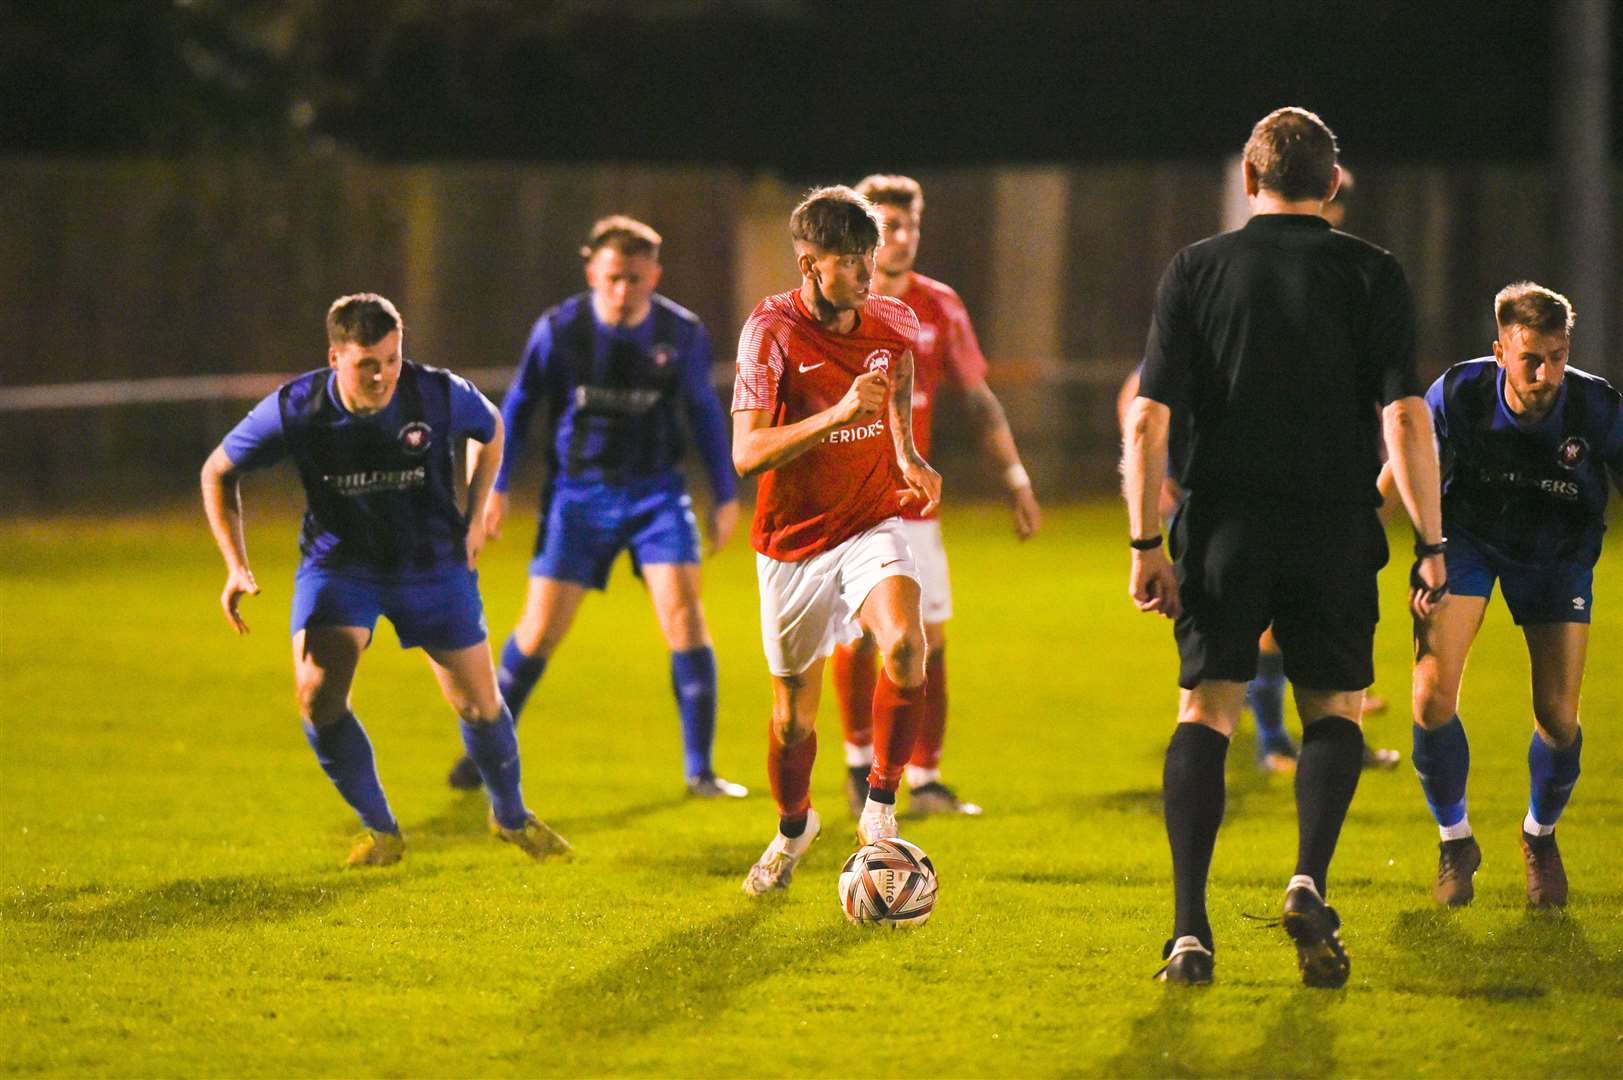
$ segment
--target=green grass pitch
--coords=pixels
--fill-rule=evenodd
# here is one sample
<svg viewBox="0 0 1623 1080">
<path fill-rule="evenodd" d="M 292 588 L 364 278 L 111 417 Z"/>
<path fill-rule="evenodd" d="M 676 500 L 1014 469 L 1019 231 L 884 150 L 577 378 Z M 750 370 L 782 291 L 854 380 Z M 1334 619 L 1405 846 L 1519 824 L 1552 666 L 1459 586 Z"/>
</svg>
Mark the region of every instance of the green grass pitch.
<svg viewBox="0 0 1623 1080">
<path fill-rule="evenodd" d="M 1151 981 L 1170 922 L 1169 862 L 1159 812 L 1160 759 L 1174 717 L 1174 652 L 1168 626 L 1130 608 L 1123 517 L 1112 504 L 1052 510 L 1039 540 L 1018 546 L 997 508 L 954 508 L 946 519 L 959 614 L 951 627 L 949 779 L 988 809 L 984 818 L 905 823 L 941 870 L 941 902 L 930 925 L 902 935 L 847 926 L 836 908 L 835 877 L 851 841 L 837 721 L 826 699 L 814 793 L 827 827 L 786 896 L 751 902 L 739 882 L 775 827 L 763 769 L 769 690 L 760 650 L 752 557 L 742 541 L 707 568 L 707 604 L 722 670 L 718 766 L 754 791 L 742 804 L 686 802 L 665 657 L 643 594 L 621 564 L 606 596 L 591 598 L 520 726 L 528 801 L 578 847 L 572 863 L 536 865 L 485 835 L 483 801 L 450 793 L 442 780 L 460 742 L 419 653 L 403 653 L 384 626 L 361 668 L 355 699 L 410 846 L 402 866 L 365 873 L 337 869 L 356 825 L 313 761 L 293 715 L 286 617 L 294 558 L 294 517 L 260 507 L 249 490 L 249 544 L 265 594 L 247 604 L 253 635 L 234 638 L 215 607 L 224 574 L 196 510 L 107 523 L 62 520 L 0 523 L 0 702 L 0 1072 L 103 1075 L 1072 1075 L 1623 1076 L 1623 552 L 1615 535 L 1600 570 L 1584 710 L 1589 725 L 1583 777 L 1560 833 L 1574 896 L 1565 914 L 1527 913 L 1516 833 L 1525 805 L 1529 714 L 1525 646 L 1496 599 L 1470 665 L 1462 708 L 1473 744 L 1471 815 L 1485 851 L 1474 907 L 1445 913 L 1430 904 L 1437 840 L 1407 760 L 1408 621 L 1402 607 L 1406 558 L 1385 572 L 1377 686 L 1394 708 L 1368 725 L 1374 741 L 1405 750 L 1402 768 L 1364 776 L 1330 880 L 1354 966 L 1345 992 L 1302 989 L 1286 939 L 1241 917 L 1275 912 L 1295 854 L 1291 785 L 1253 772 L 1249 730 L 1236 740 L 1212 885 L 1218 985 L 1174 993 Z M 481 575 L 494 635 L 504 637 L 519 607 L 529 523 L 489 550 Z"/>
</svg>

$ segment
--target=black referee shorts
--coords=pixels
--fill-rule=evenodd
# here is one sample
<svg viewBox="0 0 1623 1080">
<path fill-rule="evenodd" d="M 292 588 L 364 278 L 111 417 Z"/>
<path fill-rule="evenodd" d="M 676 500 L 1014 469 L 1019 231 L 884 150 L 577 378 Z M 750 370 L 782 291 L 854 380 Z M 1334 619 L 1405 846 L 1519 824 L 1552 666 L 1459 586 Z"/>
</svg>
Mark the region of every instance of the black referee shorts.
<svg viewBox="0 0 1623 1080">
<path fill-rule="evenodd" d="M 1219 501 L 1192 494 L 1180 509 L 1170 529 L 1170 549 L 1175 561 L 1183 610 L 1174 627 L 1181 660 L 1179 686 L 1190 690 L 1203 680 L 1249 681 L 1256 674 L 1259 636 L 1271 623 L 1283 653 L 1286 677 L 1303 688 L 1326 691 L 1362 691 L 1374 682 L 1372 652 L 1378 613 L 1377 573 L 1389 558 L 1386 537 L 1372 506 L 1315 507 L 1280 503 L 1262 504 Z"/>
</svg>

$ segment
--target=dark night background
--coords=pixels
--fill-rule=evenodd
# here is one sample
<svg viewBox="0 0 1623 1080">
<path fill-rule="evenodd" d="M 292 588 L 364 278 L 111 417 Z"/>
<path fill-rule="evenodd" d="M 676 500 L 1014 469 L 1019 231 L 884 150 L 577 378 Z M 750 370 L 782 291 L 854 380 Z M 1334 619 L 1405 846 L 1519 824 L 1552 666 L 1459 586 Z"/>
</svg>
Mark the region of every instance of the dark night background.
<svg viewBox="0 0 1623 1080">
<path fill-rule="evenodd" d="M 1347 201 L 1349 229 L 1394 251 L 1416 288 L 1422 374 L 1483 351 L 1491 326 L 1486 300 L 1505 282 L 1528 276 L 1570 292 L 1578 307 L 1583 365 L 1623 381 L 1613 326 L 1623 325 L 1614 237 L 1623 233 L 1623 144 L 1609 128 L 1623 113 L 1623 13 L 1593 0 L 1512 0 L 924 2 L 492 0 L 0 0 L 0 417 L 0 496 L 53 507 L 89 501 L 86 477 L 136 497 L 177 487 L 259 389 L 156 388 L 143 400 L 129 381 L 284 375 L 320 356 L 320 312 L 339 293 L 376 288 L 402 303 L 419 357 L 482 372 L 497 393 L 536 313 L 581 286 L 577 241 L 594 217 L 618 209 L 656 223 L 666 237 L 667 287 L 725 342 L 760 296 L 783 287 L 782 222 L 804 187 L 885 170 L 919 176 L 931 206 L 920 269 L 950 281 L 966 299 L 1034 473 L 1055 491 L 1108 491 L 1116 485 L 1113 393 L 1140 353 L 1157 276 L 1176 249 L 1231 224 L 1233 177 L 1224 170 L 1258 117 L 1285 103 L 1317 109 L 1338 134 L 1358 185 Z M 29 392 L 56 383 L 71 389 L 42 403 Z M 981 475 L 968 461 L 945 463 L 956 477 Z"/>
<path fill-rule="evenodd" d="M 1014 3 L 937 2 L 812 3 L 795 0 L 678 3 L 319 0 L 268 2 L 37 0 L 0 7 L 0 148 L 10 152 L 121 154 L 293 149 L 327 140 L 378 160 L 463 159 L 717 163 L 794 175 L 850 172 L 905 145 L 908 168 L 999 162 L 1199 159 L 1232 153 L 1255 118 L 1284 101 L 1321 109 L 1356 156 L 1394 160 L 1542 158 L 1550 152 L 1554 40 L 1550 4 L 1525 0 L 1193 3 L 1164 0 Z M 1613 64 L 1613 116 L 1623 115 L 1623 65 Z"/>
</svg>

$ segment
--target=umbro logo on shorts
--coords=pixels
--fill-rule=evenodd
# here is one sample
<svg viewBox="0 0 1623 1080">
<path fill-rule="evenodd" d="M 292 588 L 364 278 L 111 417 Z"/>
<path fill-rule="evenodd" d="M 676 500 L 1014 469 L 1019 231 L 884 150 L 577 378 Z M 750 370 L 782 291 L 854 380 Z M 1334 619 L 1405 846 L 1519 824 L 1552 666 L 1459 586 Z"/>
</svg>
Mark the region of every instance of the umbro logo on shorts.
<svg viewBox="0 0 1623 1080">
<path fill-rule="evenodd" d="M 1583 610 L 1585 607 L 1585 600 L 1582 596 L 1572 598 L 1572 605 L 1575 610 Z"/>
</svg>

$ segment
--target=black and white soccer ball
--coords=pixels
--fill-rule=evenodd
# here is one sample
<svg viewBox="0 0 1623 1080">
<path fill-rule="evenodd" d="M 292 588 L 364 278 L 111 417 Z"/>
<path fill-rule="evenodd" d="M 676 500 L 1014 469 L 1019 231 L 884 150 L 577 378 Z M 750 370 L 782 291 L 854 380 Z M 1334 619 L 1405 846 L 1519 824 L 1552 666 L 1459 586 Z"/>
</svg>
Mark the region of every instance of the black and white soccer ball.
<svg viewBox="0 0 1623 1080">
<path fill-rule="evenodd" d="M 848 858 L 840 873 L 838 891 L 841 908 L 847 919 L 854 923 L 895 928 L 920 926 L 929 919 L 935 907 L 938 891 L 937 875 L 931 859 L 917 846 L 901 838 L 885 838 L 861 848 Z"/>
</svg>

